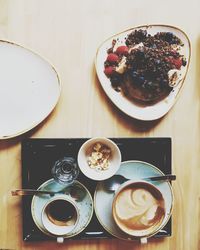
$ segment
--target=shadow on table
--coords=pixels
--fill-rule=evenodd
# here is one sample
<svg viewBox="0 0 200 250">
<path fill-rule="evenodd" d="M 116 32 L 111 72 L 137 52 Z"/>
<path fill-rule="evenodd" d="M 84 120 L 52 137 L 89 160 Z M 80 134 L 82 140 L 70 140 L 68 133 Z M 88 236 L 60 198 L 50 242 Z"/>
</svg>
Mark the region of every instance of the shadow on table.
<svg viewBox="0 0 200 250">
<path fill-rule="evenodd" d="M 23 243 L 24 247 L 34 247 L 38 249 L 48 248 L 48 250 L 60 248 L 58 249 L 67 249 L 65 248 L 72 249 L 78 249 L 76 250 L 83 249 L 95 249 L 98 247 L 104 249 L 119 250 L 124 249 L 128 250 L 137 249 L 141 249 L 142 246 L 141 246 L 140 242 L 136 241 L 127 242 L 122 240 L 114 239 L 108 239 L 110 240 L 105 239 L 101 239 L 101 240 L 80 240 L 75 241 L 71 240 L 66 240 L 63 244 L 59 244 L 55 242 L 51 242 L 47 241 L 41 242 Z M 164 239 L 151 239 L 148 243 L 144 245 L 145 249 L 146 249 L 150 246 L 148 245 L 157 244 L 162 244 L 163 240 Z"/>
<path fill-rule="evenodd" d="M 57 111 L 58 113 L 58 106 L 56 106 L 54 110 L 40 123 L 35 127 L 28 131 L 24 133 L 19 135 L 12 138 L 6 138 L 2 140 L 0 140 L 0 151 L 3 150 L 8 149 L 16 145 L 22 141 L 27 138 L 30 138 L 38 131 L 44 126 L 47 124 L 48 124 L 48 122 Z"/>
<path fill-rule="evenodd" d="M 200 35 L 197 40 L 196 57 L 195 66 L 196 64 L 196 74 L 195 78 L 196 90 L 198 91 L 195 91 L 195 94 L 198 95 L 198 101 L 200 98 L 200 59 L 199 61 L 200 55 Z"/>
</svg>

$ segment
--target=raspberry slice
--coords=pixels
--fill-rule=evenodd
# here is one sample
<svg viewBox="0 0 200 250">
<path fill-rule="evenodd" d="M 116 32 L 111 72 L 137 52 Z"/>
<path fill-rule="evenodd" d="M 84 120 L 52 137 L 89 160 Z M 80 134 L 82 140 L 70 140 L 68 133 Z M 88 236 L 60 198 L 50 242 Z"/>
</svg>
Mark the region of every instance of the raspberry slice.
<svg viewBox="0 0 200 250">
<path fill-rule="evenodd" d="M 111 63 L 115 63 L 118 62 L 119 58 L 118 55 L 114 54 L 115 53 L 110 53 L 107 57 L 107 61 Z"/>
<path fill-rule="evenodd" d="M 180 69 L 182 65 L 182 60 L 178 58 L 178 59 L 173 58 L 172 60 L 172 64 L 174 64 L 176 68 L 176 69 Z"/>
<path fill-rule="evenodd" d="M 112 75 L 114 71 L 114 67 L 113 66 L 109 66 L 105 68 L 104 71 L 105 75 L 108 76 L 108 77 Z"/>
<path fill-rule="evenodd" d="M 119 55 L 127 55 L 128 53 L 128 47 L 126 46 L 120 46 L 116 49 L 116 53 Z"/>
</svg>

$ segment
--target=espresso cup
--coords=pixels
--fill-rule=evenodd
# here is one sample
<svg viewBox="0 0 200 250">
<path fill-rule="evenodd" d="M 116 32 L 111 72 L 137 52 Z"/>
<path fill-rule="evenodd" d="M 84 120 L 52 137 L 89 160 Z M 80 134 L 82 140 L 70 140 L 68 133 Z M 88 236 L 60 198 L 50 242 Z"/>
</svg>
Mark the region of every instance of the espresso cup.
<svg viewBox="0 0 200 250">
<path fill-rule="evenodd" d="M 118 227 L 125 233 L 132 237 L 140 239 L 140 243 L 147 243 L 147 238 L 148 238 L 156 234 L 167 222 L 170 216 L 170 215 L 166 213 L 165 204 L 165 199 L 163 195 L 159 189 L 154 185 L 148 182 L 144 181 L 134 181 L 130 180 L 121 185 L 121 186 L 117 191 L 114 197 L 112 207 L 112 211 L 114 220 Z"/>
<path fill-rule="evenodd" d="M 56 196 L 51 199 L 48 202 L 44 207 L 42 211 L 42 222 L 44 227 L 48 232 L 56 237 L 57 237 L 57 242 L 61 243 L 65 240 L 63 236 L 71 232 L 77 225 L 79 218 L 79 214 L 78 209 L 74 201 L 62 196 Z"/>
</svg>

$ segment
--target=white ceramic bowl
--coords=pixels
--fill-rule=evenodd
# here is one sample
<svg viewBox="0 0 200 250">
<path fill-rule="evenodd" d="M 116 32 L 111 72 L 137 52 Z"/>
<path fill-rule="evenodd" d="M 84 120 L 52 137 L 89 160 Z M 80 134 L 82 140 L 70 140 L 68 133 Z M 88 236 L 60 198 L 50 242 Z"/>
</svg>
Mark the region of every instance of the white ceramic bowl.
<svg viewBox="0 0 200 250">
<path fill-rule="evenodd" d="M 78 153 L 78 164 L 83 174 L 89 178 L 94 180 L 98 180 L 98 181 L 107 179 L 114 175 L 118 170 L 120 166 L 121 162 L 121 153 L 118 147 L 112 140 L 106 138 L 98 137 L 97 138 L 93 138 L 86 141 L 81 147 Z M 88 159 L 92 151 L 93 146 L 98 142 L 107 146 L 111 149 L 111 155 L 109 158 L 109 165 L 108 169 L 104 170 L 98 170 L 90 167 L 88 163 Z"/>
</svg>

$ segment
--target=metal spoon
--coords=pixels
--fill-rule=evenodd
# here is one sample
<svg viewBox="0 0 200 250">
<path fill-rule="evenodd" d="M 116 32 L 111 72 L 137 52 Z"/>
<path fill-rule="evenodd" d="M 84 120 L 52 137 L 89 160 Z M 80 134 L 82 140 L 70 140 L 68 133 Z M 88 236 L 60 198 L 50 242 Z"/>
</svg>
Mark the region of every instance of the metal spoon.
<svg viewBox="0 0 200 250">
<path fill-rule="evenodd" d="M 104 180 L 104 185 L 107 191 L 109 191 L 113 192 L 117 190 L 121 184 L 131 179 L 125 178 L 125 177 L 121 175 L 114 175 L 114 176 L 110 178 L 105 181 Z M 169 181 L 176 180 L 176 176 L 174 175 L 169 174 L 167 175 L 160 176 L 156 176 L 150 177 L 142 178 L 142 180 L 151 181 Z"/>
<path fill-rule="evenodd" d="M 11 192 L 12 196 L 23 196 L 30 195 L 43 194 L 54 195 L 58 193 L 65 193 L 63 192 L 46 191 L 39 190 L 29 189 L 15 189 L 17 190 L 12 190 Z"/>
<path fill-rule="evenodd" d="M 86 194 L 85 190 L 78 185 L 75 185 L 67 187 L 62 190 L 58 191 L 47 191 L 43 190 L 27 189 L 20 189 L 12 190 L 11 192 L 12 196 L 24 196 L 31 195 L 46 194 L 52 196 L 54 196 L 56 194 L 70 194 L 70 196 L 74 198 L 74 199 L 78 201 L 82 200 L 85 196 Z"/>
</svg>

